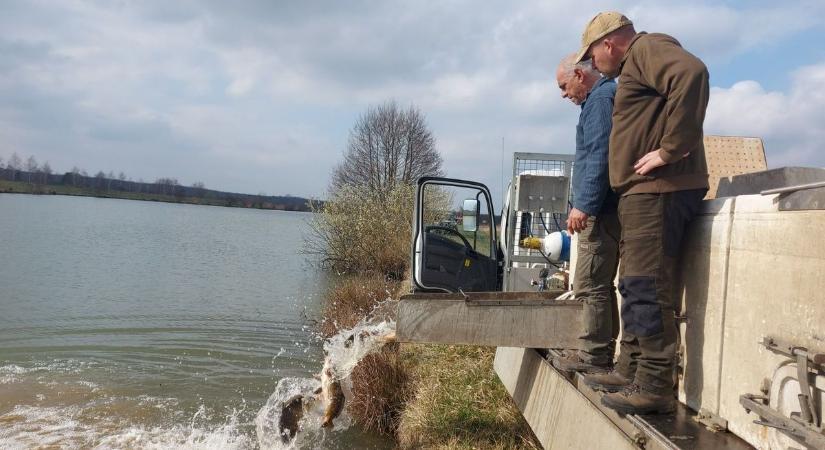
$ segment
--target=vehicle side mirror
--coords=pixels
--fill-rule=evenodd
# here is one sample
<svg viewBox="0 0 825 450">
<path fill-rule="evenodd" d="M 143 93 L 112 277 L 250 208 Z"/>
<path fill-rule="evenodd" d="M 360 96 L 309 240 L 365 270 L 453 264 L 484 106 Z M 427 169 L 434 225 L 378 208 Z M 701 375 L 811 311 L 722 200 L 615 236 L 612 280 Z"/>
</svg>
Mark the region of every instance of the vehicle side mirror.
<svg viewBox="0 0 825 450">
<path fill-rule="evenodd" d="M 477 221 L 479 205 L 479 201 L 475 199 L 466 199 L 463 201 L 462 212 L 462 227 L 464 231 L 471 232 L 477 231 Z"/>
</svg>

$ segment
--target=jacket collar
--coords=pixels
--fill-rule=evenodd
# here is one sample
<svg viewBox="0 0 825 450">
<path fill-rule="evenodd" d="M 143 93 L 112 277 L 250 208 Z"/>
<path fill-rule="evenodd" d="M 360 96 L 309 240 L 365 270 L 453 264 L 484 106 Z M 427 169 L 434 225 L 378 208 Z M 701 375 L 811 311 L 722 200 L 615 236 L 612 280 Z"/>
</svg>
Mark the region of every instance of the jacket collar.
<svg viewBox="0 0 825 450">
<path fill-rule="evenodd" d="M 647 34 L 647 32 L 641 31 L 636 34 L 631 41 L 628 48 L 622 58 L 620 63 L 619 72 L 621 74 L 625 63 L 634 45 L 638 39 Z"/>
</svg>

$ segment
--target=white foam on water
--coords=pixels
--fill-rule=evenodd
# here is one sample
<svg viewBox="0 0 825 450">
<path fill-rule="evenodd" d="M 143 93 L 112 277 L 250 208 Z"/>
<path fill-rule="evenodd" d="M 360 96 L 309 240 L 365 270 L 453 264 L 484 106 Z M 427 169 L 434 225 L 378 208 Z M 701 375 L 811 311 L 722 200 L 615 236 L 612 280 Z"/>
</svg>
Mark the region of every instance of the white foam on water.
<svg viewBox="0 0 825 450">
<path fill-rule="evenodd" d="M 26 373 L 31 369 L 29 369 L 13 364 L 8 365 L 0 366 L 0 374 L 13 374 L 17 375 Z"/>
<path fill-rule="evenodd" d="M 29 369 L 16 365 L 12 364 L 10 365 L 0 366 L 0 384 L 9 384 L 14 383 L 19 381 L 19 376 L 27 373 Z"/>
<path fill-rule="evenodd" d="M 82 413 L 82 408 L 76 405 L 67 407 L 43 407 L 18 405 L 10 412 L 0 416 L 0 420 L 4 425 L 0 430 L 0 449 L 26 449 L 48 447 L 67 449 L 158 449 L 211 450 L 215 449 L 238 450 L 252 449 L 256 447 L 254 440 L 245 434 L 239 425 L 239 410 L 227 416 L 224 424 L 216 426 L 205 422 L 205 408 L 201 407 L 188 424 L 179 424 L 158 427 L 124 426 L 110 419 L 99 418 L 93 423 L 84 423 L 79 417 Z"/>
<path fill-rule="evenodd" d="M 40 361 L 36 362 L 30 367 L 23 367 L 15 364 L 11 364 L 0 366 L 0 384 L 8 384 L 21 381 L 21 375 L 35 374 L 41 376 L 45 374 L 56 373 L 63 373 L 78 374 L 94 364 L 88 362 L 84 362 L 71 359 L 66 360 L 57 360 L 46 362 Z"/>
<path fill-rule="evenodd" d="M 4 425 L 0 430 L 0 448 L 13 449 L 34 448 L 59 445 L 63 448 L 80 448 L 88 444 L 88 440 L 94 433 L 75 419 L 79 411 L 79 407 L 41 407 L 25 405 L 17 405 L 9 412 L 0 416 L 0 420 Z"/>
<path fill-rule="evenodd" d="M 328 437 L 348 428 L 354 423 L 345 410 L 334 420 L 332 429 L 321 428 L 325 406 L 321 395 L 313 394 L 322 384 L 317 378 L 285 378 L 280 381 L 266 403 L 258 412 L 254 421 L 255 436 L 248 435 L 248 423 L 239 423 L 240 411 L 234 411 L 226 417 L 223 424 L 216 425 L 208 419 L 205 407 L 201 406 L 188 423 L 174 423 L 157 426 L 143 426 L 125 422 L 125 418 L 97 416 L 92 422 L 87 416 L 93 403 L 51 406 L 37 405 L 18 405 L 0 416 L 0 448 L 13 450 L 48 447 L 71 449 L 175 449 L 208 450 L 217 449 L 242 450 L 259 448 L 263 450 L 278 450 L 322 447 Z M 346 399 L 351 396 L 351 382 L 349 378 L 356 365 L 366 356 L 380 349 L 387 342 L 384 338 L 394 333 L 395 324 L 391 321 L 369 323 L 365 320 L 351 329 L 343 330 L 323 343 L 326 358 L 322 367 L 332 369 L 333 379 L 340 382 Z M 0 384 L 14 383 L 26 380 L 56 386 L 58 382 L 48 379 L 55 374 L 78 374 L 94 364 L 72 360 L 35 363 L 31 368 L 11 364 L 0 367 Z M 299 423 L 300 431 L 290 443 L 282 443 L 279 422 L 285 401 L 299 394 L 305 397 L 304 415 Z M 162 398 L 143 395 L 131 399 L 139 406 L 173 410 L 180 402 L 174 398 Z M 94 392 L 101 388 L 95 383 L 81 380 L 71 383 Z M 41 401 L 46 398 L 38 394 L 37 399 Z M 282 349 L 276 357 L 284 353 Z"/>
<path fill-rule="evenodd" d="M 215 450 L 219 449 L 234 450 L 254 449 L 254 441 L 240 430 L 237 411 L 229 415 L 223 425 L 215 426 L 201 426 L 196 423 L 205 415 L 205 410 L 202 406 L 193 417 L 190 424 L 184 425 L 179 424 L 168 427 L 129 427 L 123 430 L 110 434 L 99 439 L 94 448 L 101 449 L 138 449 L 161 450 L 171 449 L 194 450 Z"/>
</svg>

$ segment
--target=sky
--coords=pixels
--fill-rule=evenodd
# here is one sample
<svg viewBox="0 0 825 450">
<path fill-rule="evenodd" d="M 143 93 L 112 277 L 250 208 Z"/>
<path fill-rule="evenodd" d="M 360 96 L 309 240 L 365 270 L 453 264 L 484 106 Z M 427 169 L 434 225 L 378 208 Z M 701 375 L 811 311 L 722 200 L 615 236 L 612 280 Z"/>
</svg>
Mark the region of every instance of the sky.
<svg viewBox="0 0 825 450">
<path fill-rule="evenodd" d="M 732 1 L 728 2 L 543 0 L 539 1 L 257 1 L 0 0 L 0 158 L 7 162 L 12 153 L 48 162 L 56 173 L 76 166 L 90 172 L 123 172 L 135 181 L 171 177 L 186 185 L 202 181 L 208 188 L 227 191 L 324 198 L 332 169 L 342 157 L 352 125 L 367 108 L 393 99 L 401 106 L 414 105 L 425 114 L 448 176 L 485 182 L 500 199 L 503 167 L 510 167 L 512 152 L 573 153 L 578 108 L 560 97 L 554 76 L 559 59 L 577 49 L 584 26 L 599 10 L 618 10 L 630 17 L 638 30 L 669 33 L 707 64 L 711 78 L 711 96 L 705 123 L 705 133 L 763 137 L 769 166 L 825 166 L 825 47 L 820 44 L 825 27 L 825 1 Z"/>
</svg>

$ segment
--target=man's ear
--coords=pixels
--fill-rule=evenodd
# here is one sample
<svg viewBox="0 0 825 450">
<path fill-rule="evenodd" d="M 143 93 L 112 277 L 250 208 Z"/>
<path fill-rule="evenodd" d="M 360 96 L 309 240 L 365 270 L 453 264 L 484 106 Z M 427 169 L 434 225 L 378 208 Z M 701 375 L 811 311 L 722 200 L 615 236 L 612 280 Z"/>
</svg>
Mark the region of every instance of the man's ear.
<svg viewBox="0 0 825 450">
<path fill-rule="evenodd" d="M 604 45 L 606 53 L 612 56 L 613 56 L 613 50 L 615 49 L 615 45 L 612 39 L 608 38 L 604 39 L 601 45 Z"/>
<path fill-rule="evenodd" d="M 580 83 L 584 82 L 585 76 L 584 71 L 577 67 L 575 68 L 574 69 L 574 76 Z"/>
</svg>

